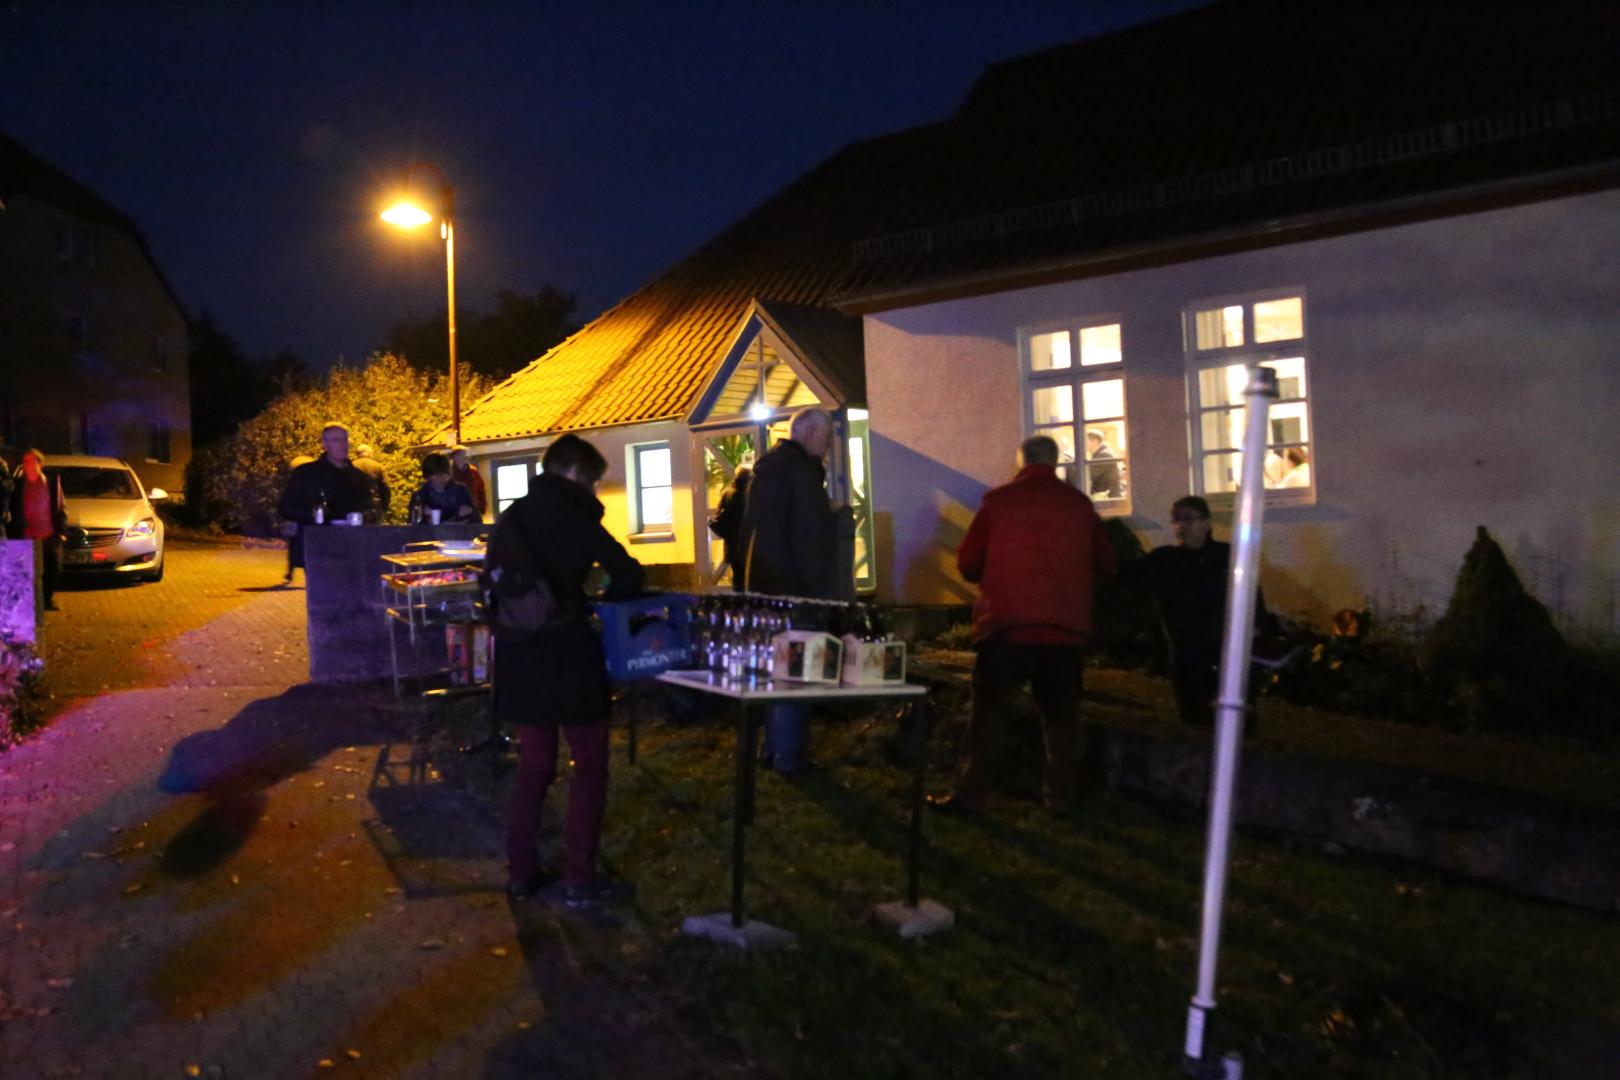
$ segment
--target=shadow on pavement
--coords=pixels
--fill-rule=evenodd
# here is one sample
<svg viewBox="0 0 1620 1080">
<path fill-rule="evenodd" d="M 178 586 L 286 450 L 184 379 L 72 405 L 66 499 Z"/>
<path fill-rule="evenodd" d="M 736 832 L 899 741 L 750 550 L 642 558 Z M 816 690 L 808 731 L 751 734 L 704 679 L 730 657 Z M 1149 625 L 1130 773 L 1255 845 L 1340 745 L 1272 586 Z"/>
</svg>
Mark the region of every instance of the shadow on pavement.
<svg viewBox="0 0 1620 1080">
<path fill-rule="evenodd" d="M 210 805 L 171 840 L 160 857 L 164 871 L 175 876 L 195 876 L 215 867 L 241 846 L 261 820 L 265 789 L 305 769 L 338 748 L 367 738 L 385 722 L 385 709 L 365 707 L 378 699 L 373 687 L 335 687 L 301 683 L 274 697 L 253 701 L 221 728 L 193 733 L 176 744 L 157 783 L 160 789 L 171 794 L 202 793 Z M 346 723 L 332 723 L 341 714 Z"/>
</svg>

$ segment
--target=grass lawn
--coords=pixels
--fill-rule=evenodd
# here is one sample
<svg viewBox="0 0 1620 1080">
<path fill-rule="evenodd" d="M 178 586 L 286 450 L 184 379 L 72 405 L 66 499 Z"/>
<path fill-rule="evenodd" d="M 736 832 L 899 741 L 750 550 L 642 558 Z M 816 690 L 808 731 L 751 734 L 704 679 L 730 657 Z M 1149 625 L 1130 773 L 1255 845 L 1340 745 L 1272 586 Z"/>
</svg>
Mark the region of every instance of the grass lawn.
<svg viewBox="0 0 1620 1080">
<path fill-rule="evenodd" d="M 756 826 L 750 830 L 749 914 L 797 931 L 799 946 L 780 953 L 744 954 L 680 935 L 681 917 L 727 906 L 733 737 L 722 717 L 644 728 L 640 764 L 627 766 L 617 748 L 604 855 L 615 871 L 639 884 L 636 915 L 656 943 L 665 992 L 694 1005 L 765 1070 L 790 1077 L 994 1076 L 1165 1077 L 1178 1065 L 1187 1002 L 1194 982 L 1203 820 L 1099 790 L 1070 818 L 1056 819 L 1016 792 L 979 817 L 930 816 L 922 891 L 956 911 L 956 929 L 910 944 L 865 923 L 870 905 L 902 895 L 908 773 L 891 712 L 818 716 L 813 751 L 826 768 L 793 780 L 761 775 Z M 1301 841 L 1242 833 L 1235 842 L 1219 1008 L 1208 1047 L 1242 1051 L 1252 1077 L 1613 1077 L 1620 1045 L 1620 921 L 1353 857 L 1334 858 Z M 933 744 L 935 786 L 941 786 L 962 719 L 946 715 Z M 1031 731 L 1008 749 L 1033 770 Z"/>
</svg>

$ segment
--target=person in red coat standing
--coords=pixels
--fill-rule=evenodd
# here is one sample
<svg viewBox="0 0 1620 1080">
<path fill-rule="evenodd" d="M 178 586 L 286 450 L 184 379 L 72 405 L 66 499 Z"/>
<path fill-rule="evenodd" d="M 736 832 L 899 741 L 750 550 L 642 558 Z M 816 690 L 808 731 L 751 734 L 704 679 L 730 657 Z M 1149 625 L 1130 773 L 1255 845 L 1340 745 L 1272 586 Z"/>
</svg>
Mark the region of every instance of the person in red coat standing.
<svg viewBox="0 0 1620 1080">
<path fill-rule="evenodd" d="M 1079 712 L 1085 646 L 1092 629 L 1092 588 L 1117 574 L 1118 562 L 1090 499 L 1057 475 L 1058 446 L 1049 436 L 1026 439 L 1020 450 L 1021 468 L 1012 482 L 988 491 L 957 552 L 957 564 L 963 578 L 981 589 L 974 609 L 973 637 L 976 654 L 968 758 L 951 795 L 935 803 L 945 809 L 978 810 L 988 793 L 988 773 L 1002 727 L 1018 693 L 1028 684 L 1043 722 L 1046 754 L 1042 788 L 1045 805 L 1054 812 L 1066 812 L 1074 802 L 1078 782 Z"/>
<path fill-rule="evenodd" d="M 486 485 L 477 467 L 469 459 L 466 446 L 456 445 L 451 452 L 452 478 L 455 482 L 463 484 L 468 490 L 472 498 L 472 503 L 477 519 L 481 521 L 485 516 L 488 506 Z"/>
</svg>

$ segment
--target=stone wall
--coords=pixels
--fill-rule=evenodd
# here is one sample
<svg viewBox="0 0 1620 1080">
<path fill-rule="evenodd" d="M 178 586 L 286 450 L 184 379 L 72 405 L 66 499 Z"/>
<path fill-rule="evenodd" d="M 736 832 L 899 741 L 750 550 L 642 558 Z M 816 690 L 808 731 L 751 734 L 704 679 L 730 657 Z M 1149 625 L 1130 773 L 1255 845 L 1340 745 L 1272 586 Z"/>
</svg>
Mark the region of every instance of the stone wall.
<svg viewBox="0 0 1620 1080">
<path fill-rule="evenodd" d="M 37 587 L 37 547 L 33 541 L 23 540 L 0 540 L 0 632 L 31 643 L 37 643 L 41 600 Z"/>
</svg>

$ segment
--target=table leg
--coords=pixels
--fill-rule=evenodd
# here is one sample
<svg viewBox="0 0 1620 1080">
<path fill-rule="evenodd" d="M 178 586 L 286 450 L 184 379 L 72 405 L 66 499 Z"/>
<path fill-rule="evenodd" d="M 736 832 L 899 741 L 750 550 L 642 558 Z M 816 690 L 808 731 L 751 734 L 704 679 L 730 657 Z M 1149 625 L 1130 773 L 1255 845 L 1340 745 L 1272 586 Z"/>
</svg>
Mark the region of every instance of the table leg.
<svg viewBox="0 0 1620 1080">
<path fill-rule="evenodd" d="M 638 738 L 638 723 L 641 706 L 645 696 L 636 690 L 627 690 L 626 694 L 629 713 L 627 755 L 629 764 L 634 765 L 637 760 Z"/>
<path fill-rule="evenodd" d="M 736 777 L 734 799 L 732 869 L 731 926 L 739 929 L 745 926 L 743 899 L 745 865 L 744 847 L 747 818 L 752 809 L 753 755 L 751 751 L 753 739 L 748 705 L 739 698 L 737 702 Z"/>
<path fill-rule="evenodd" d="M 924 796 L 927 734 L 930 721 L 926 695 L 916 699 L 910 707 L 912 732 L 913 779 L 910 830 L 908 849 L 908 881 L 907 904 L 914 909 L 919 903 L 919 871 L 921 836 L 921 821 Z"/>
</svg>

